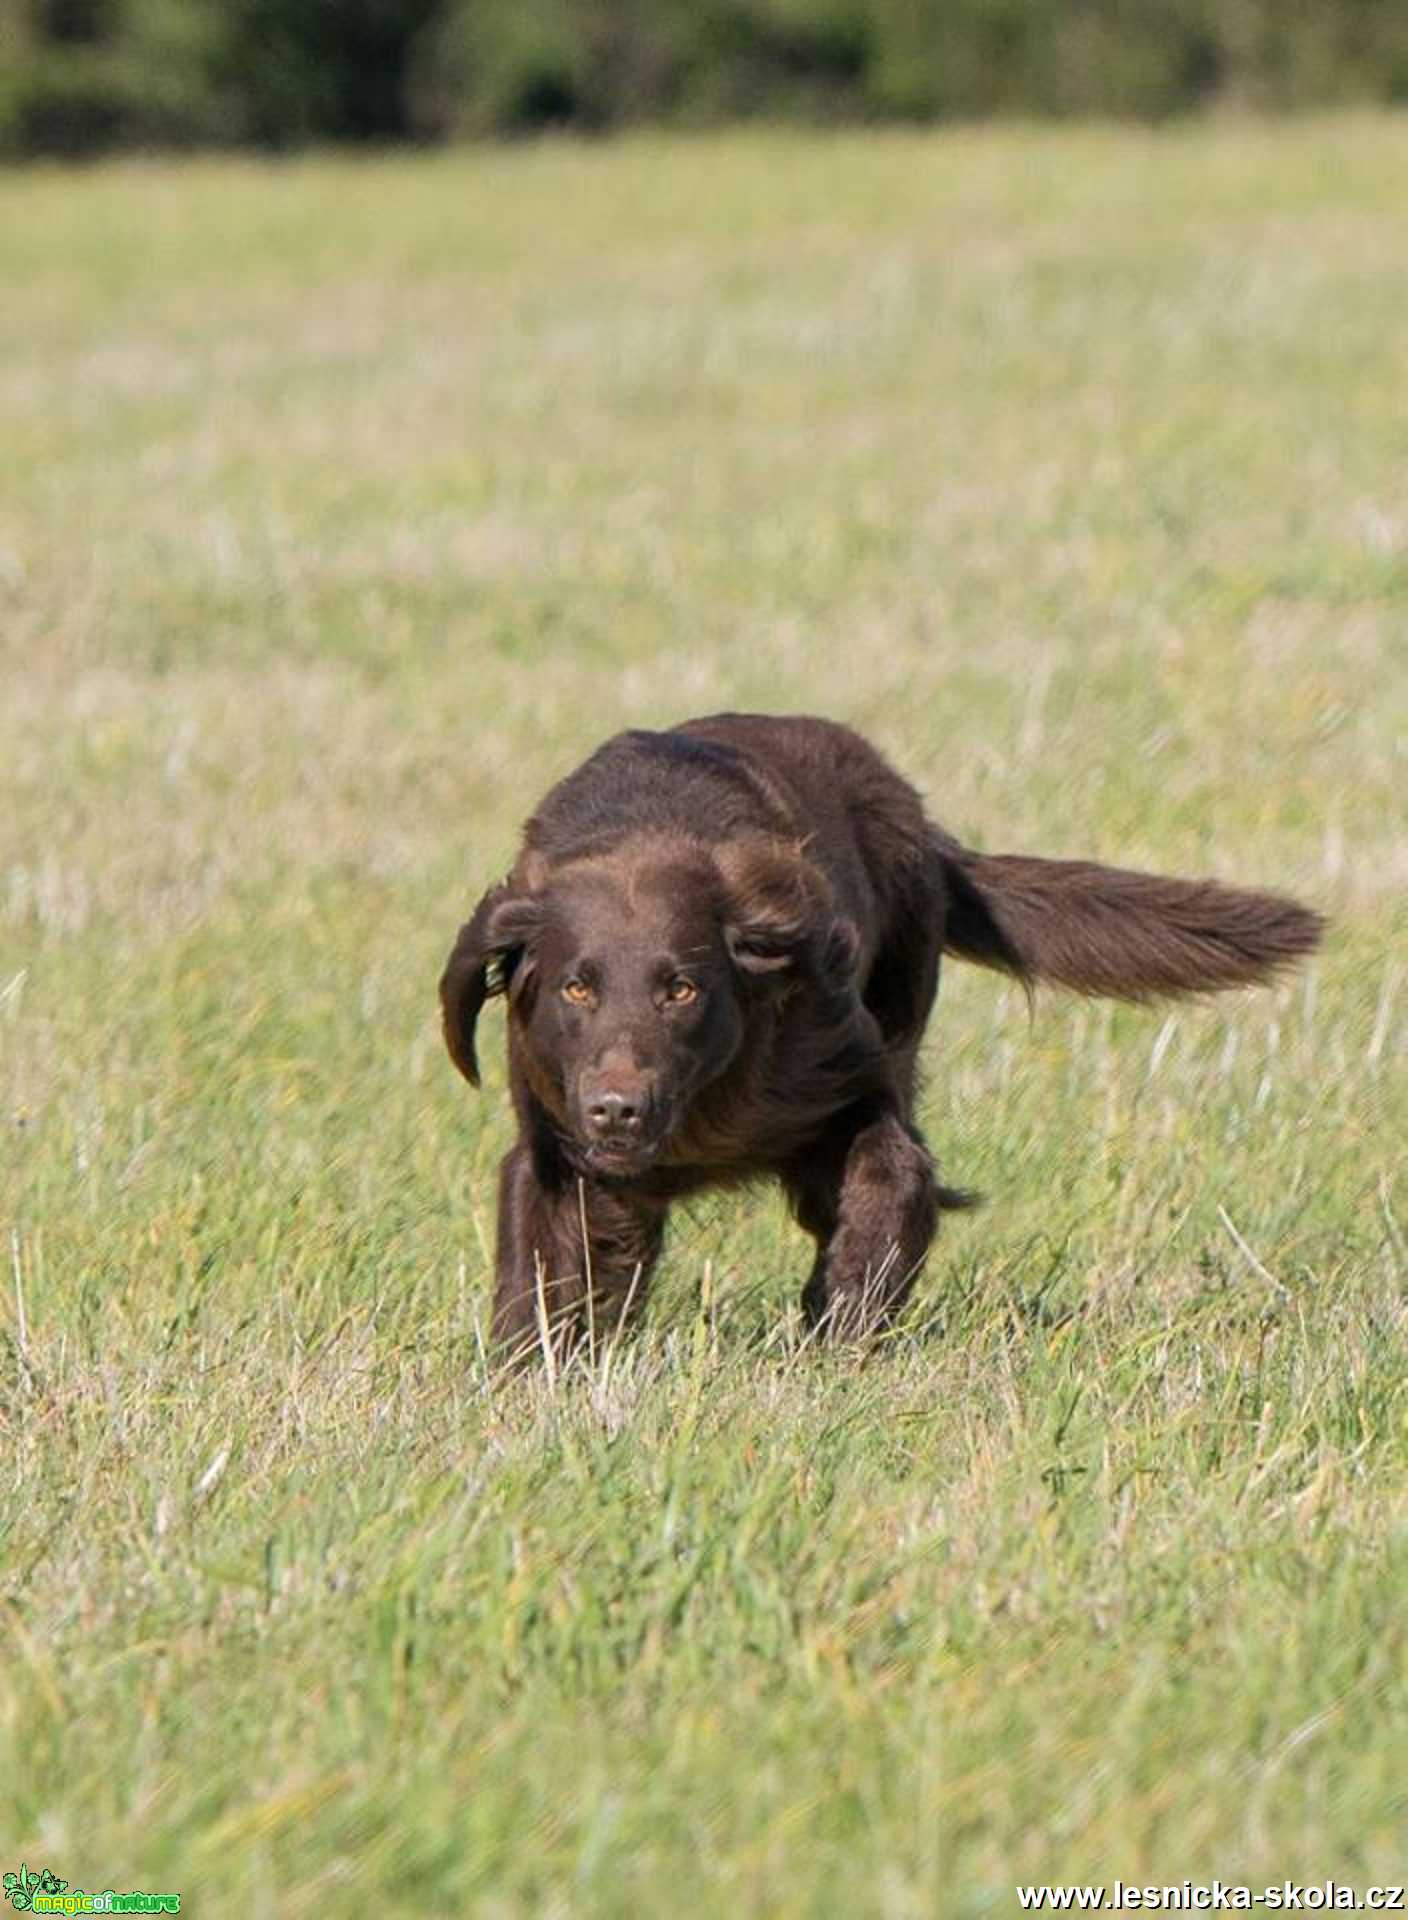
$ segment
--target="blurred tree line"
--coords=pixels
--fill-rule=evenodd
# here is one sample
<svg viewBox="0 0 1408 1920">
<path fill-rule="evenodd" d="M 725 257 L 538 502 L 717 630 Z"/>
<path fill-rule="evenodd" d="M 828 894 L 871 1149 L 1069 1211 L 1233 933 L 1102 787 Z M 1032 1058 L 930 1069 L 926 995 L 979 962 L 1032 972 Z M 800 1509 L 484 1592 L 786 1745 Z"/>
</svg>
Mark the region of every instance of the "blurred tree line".
<svg viewBox="0 0 1408 1920">
<path fill-rule="evenodd" d="M 0 153 L 80 155 L 127 147 L 236 144 L 285 147 L 311 141 L 377 142 L 520 133 L 557 125 L 599 131 L 646 122 L 695 124 L 750 117 L 917 120 L 997 114 L 1162 117 L 1222 101 L 1278 109 L 1343 101 L 1408 101 L 1408 0 L 0 0 Z"/>
</svg>

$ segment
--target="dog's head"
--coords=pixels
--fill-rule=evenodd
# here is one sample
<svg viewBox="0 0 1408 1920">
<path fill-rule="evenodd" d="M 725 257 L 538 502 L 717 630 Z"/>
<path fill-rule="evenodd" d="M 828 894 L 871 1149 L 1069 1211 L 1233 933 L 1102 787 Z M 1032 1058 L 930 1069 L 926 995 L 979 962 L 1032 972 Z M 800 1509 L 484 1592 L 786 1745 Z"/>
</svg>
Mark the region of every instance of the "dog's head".
<svg viewBox="0 0 1408 1920">
<path fill-rule="evenodd" d="M 854 978 L 857 936 L 836 911 L 827 879 L 799 848 L 766 840 L 730 842 L 714 848 L 644 839 L 601 858 L 580 860 L 490 889 L 460 933 L 441 982 L 445 1037 L 453 1060 L 478 1085 L 474 1027 L 486 997 L 506 994 L 528 1083 L 586 1168 L 611 1177 L 637 1175 L 656 1163 L 688 1115 L 692 1100 L 739 1059 L 759 1010 L 803 989 L 834 994 Z"/>
</svg>

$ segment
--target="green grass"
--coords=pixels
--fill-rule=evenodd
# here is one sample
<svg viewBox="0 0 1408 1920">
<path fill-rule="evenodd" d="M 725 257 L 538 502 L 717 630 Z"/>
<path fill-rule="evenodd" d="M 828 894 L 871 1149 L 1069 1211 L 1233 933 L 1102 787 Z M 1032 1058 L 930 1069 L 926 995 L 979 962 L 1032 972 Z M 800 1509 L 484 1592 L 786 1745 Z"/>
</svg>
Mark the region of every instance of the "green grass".
<svg viewBox="0 0 1408 1920">
<path fill-rule="evenodd" d="M 0 1867 L 48 1866 L 77 1886 L 179 1890 L 193 1915 L 1009 1913 L 1017 1881 L 1403 1881 L 1408 1864 L 1408 1213 L 1403 1200 L 1408 846 L 1408 260 L 1402 244 L 1408 122 L 1360 117 L 1274 128 L 655 140 L 351 163 L 153 165 L 0 179 L 0 1229 L 0 1648 Z M 610 730 L 728 706 L 825 711 L 867 729 L 972 843 L 1213 873 L 1295 890 L 1334 916 L 1324 956 L 1280 989 L 1162 1015 L 1040 1000 L 955 968 L 930 1040 L 926 1122 L 946 1174 L 991 1202 L 943 1232 L 910 1333 L 872 1363 L 806 1350 L 795 1310 L 808 1252 L 770 1193 L 697 1206 L 677 1220 L 644 1336 L 556 1382 L 496 1380 L 482 1361 L 495 1163 L 508 1138 L 498 1020 L 478 1101 L 442 1057 L 433 988 L 455 927 L 543 788 Z"/>
</svg>

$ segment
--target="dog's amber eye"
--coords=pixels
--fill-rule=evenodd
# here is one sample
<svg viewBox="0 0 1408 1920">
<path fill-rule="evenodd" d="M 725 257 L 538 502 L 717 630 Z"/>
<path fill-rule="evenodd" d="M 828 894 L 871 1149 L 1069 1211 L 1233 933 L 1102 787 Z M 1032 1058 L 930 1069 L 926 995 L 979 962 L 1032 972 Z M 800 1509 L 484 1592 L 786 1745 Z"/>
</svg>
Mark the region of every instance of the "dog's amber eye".
<svg viewBox="0 0 1408 1920">
<path fill-rule="evenodd" d="M 586 983 L 578 979 L 570 979 L 563 984 L 561 991 L 564 998 L 574 1005 L 585 1005 L 590 1003 L 592 997 L 591 990 Z"/>
<path fill-rule="evenodd" d="M 678 1006 L 686 1005 L 694 1001 L 698 996 L 698 988 L 690 979 L 679 976 L 670 981 L 666 989 L 666 999 L 670 1004 Z"/>
</svg>

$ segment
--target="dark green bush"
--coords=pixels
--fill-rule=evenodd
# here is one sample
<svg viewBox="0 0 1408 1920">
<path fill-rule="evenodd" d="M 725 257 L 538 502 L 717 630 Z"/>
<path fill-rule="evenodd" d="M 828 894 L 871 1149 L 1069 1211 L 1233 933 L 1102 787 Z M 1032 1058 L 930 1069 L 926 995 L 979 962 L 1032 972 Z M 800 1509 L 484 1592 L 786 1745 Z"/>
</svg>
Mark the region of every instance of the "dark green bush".
<svg viewBox="0 0 1408 1920">
<path fill-rule="evenodd" d="M 441 5 L 441 0 L 0 0 L 0 73 L 0 147 L 12 152 L 75 154 L 122 146 L 244 142 L 278 147 L 312 140 L 393 140 L 406 134 L 406 66 L 411 47 Z"/>
<path fill-rule="evenodd" d="M 759 116 L 922 120 L 999 114 L 1164 117 L 1217 101 L 1277 109 L 1343 102 L 1408 100 L 1408 4 L 1403 0 L 0 0 L 0 152 L 79 154 L 120 146 L 207 142 L 263 144 L 493 135 L 560 125 L 595 131 L 648 122 L 696 123 Z"/>
<path fill-rule="evenodd" d="M 555 124 L 596 125 L 605 103 L 593 96 L 600 85 L 592 25 L 569 0 L 521 0 L 518 6 L 485 5 L 482 0 L 451 0 L 424 32 L 413 51 L 407 75 L 408 99 L 412 122 L 419 132 L 436 137 L 518 130 Z"/>
<path fill-rule="evenodd" d="M 236 132 L 215 78 L 213 63 L 220 33 L 220 12 L 212 0 L 48 0 L 40 6 L 22 0 L 0 1 L 0 153 L 81 157 L 120 147 L 189 145 L 229 139 Z"/>
<path fill-rule="evenodd" d="M 717 120 L 761 114 L 854 114 L 863 107 L 863 80 L 872 47 L 866 0 L 451 0 L 421 40 L 411 70 L 412 117 L 421 129 L 434 135 L 518 132 L 563 122 L 596 129 L 664 119 Z"/>
<path fill-rule="evenodd" d="M 213 63 L 221 88 L 234 102 L 244 135 L 262 145 L 285 145 L 313 140 L 387 141 L 406 134 L 407 63 L 412 45 L 442 7 L 442 0 L 225 0 L 223 29 Z"/>
</svg>

